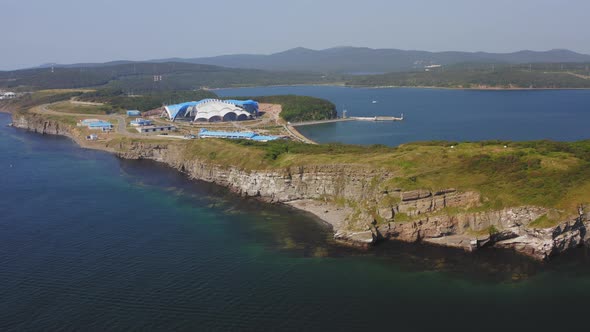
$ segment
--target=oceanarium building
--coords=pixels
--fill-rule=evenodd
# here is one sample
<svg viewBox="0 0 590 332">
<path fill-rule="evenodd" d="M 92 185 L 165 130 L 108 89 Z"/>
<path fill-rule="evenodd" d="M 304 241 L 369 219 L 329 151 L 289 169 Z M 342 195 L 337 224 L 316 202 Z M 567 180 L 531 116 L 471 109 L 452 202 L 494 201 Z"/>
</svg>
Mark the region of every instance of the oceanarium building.
<svg viewBox="0 0 590 332">
<path fill-rule="evenodd" d="M 199 122 L 243 121 L 257 117 L 258 113 L 258 102 L 251 100 L 244 100 L 246 101 L 234 100 L 204 99 L 206 100 L 188 102 L 172 105 L 165 106 L 162 115 L 173 121 L 180 119 Z"/>
</svg>

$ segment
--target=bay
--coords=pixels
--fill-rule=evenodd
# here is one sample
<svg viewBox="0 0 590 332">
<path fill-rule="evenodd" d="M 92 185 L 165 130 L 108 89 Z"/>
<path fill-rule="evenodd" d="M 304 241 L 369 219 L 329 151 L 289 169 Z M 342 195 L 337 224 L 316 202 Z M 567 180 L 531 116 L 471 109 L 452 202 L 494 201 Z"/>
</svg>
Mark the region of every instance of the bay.
<svg viewBox="0 0 590 332">
<path fill-rule="evenodd" d="M 397 116 L 404 115 L 404 120 L 399 122 L 366 122 L 362 121 L 333 123 L 298 127 L 299 132 L 320 143 L 335 142 L 366 145 L 381 144 L 392 146 L 410 142 L 438 140 L 455 141 L 505 140 L 516 141 L 548 139 L 560 141 L 575 141 L 589 138 L 588 129 L 590 122 L 590 90 L 460 90 L 438 89 L 396 88 L 355 88 L 331 86 L 285 86 L 283 87 L 270 87 L 223 89 L 214 91 L 221 96 L 257 96 L 291 94 L 312 96 L 329 100 L 336 105 L 340 116 L 345 109 L 348 116 Z"/>
</svg>

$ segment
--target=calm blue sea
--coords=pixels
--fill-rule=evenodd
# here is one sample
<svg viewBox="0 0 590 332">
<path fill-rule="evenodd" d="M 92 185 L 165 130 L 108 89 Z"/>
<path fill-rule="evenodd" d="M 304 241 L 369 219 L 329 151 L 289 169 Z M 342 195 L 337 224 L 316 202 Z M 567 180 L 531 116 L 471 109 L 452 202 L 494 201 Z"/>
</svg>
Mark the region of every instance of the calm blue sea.
<svg viewBox="0 0 590 332">
<path fill-rule="evenodd" d="M 0 331 L 67 331 L 280 330 L 475 330 L 494 328 L 500 330 L 584 330 L 587 304 L 590 299 L 590 262 L 587 251 L 581 249 L 556 259 L 549 265 L 538 264 L 507 252 L 486 250 L 471 255 L 458 251 L 426 246 L 385 243 L 366 252 L 339 246 L 331 241 L 330 231 L 313 217 L 290 209 L 237 198 L 222 188 L 190 180 L 177 172 L 154 162 L 121 160 L 107 153 L 82 149 L 66 138 L 39 135 L 8 127 L 9 115 L 0 115 Z M 563 91 L 559 93 L 584 99 L 585 93 Z M 386 125 L 398 129 L 413 122 Z M 371 96 L 382 105 L 387 105 L 385 99 Z M 452 112 L 440 107 L 441 114 Z M 562 135 L 573 135 L 572 129 Z"/>
<path fill-rule="evenodd" d="M 590 90 L 493 91 L 428 89 L 396 88 L 354 88 L 323 86 L 297 86 L 293 87 L 272 87 L 228 89 L 214 91 L 221 96 L 254 96 L 284 94 L 308 95 L 326 99 L 336 104 L 340 116 L 345 109 L 349 116 L 369 116 L 378 115 L 399 116 L 404 113 L 404 122 L 348 122 L 299 127 L 301 133 L 319 142 L 340 142 L 352 144 L 383 144 L 393 146 L 414 141 L 438 140 L 459 141 L 473 141 L 497 139 L 506 140 L 531 140 L 548 139 L 564 141 L 572 141 L 590 138 Z"/>
</svg>

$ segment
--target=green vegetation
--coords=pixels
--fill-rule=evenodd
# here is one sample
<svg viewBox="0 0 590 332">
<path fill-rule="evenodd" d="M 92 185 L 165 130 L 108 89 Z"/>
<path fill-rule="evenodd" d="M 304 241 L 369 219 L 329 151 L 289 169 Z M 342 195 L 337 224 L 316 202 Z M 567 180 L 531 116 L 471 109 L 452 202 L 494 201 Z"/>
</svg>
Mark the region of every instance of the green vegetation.
<svg viewBox="0 0 590 332">
<path fill-rule="evenodd" d="M 307 84 L 332 84 L 343 82 L 351 86 L 424 86 L 458 88 L 590 88 L 590 63 L 534 63 L 530 64 L 482 63 L 463 63 L 434 68 L 427 72 L 420 68 L 415 71 L 395 72 L 378 75 L 364 75 L 360 76 L 292 71 L 269 71 L 250 69 L 225 68 L 216 66 L 177 62 L 153 63 L 129 63 L 86 65 L 50 68 L 40 68 L 0 72 L 0 87 L 20 91 L 28 91 L 38 89 L 104 88 L 122 91 L 126 94 L 142 94 L 169 91 L 190 91 L 204 88 Z"/>
<path fill-rule="evenodd" d="M 11 107 L 11 106 L 20 109 L 26 109 L 34 106 L 62 101 L 71 99 L 73 97 L 79 96 L 85 92 L 78 90 L 41 90 L 33 93 L 27 94 L 19 98 L 6 101 L 4 101 L 4 105 Z"/>
<path fill-rule="evenodd" d="M 117 112 L 113 108 L 108 105 L 95 105 L 79 104 L 73 103 L 69 101 L 65 101 L 52 104 L 47 107 L 52 110 L 64 113 L 90 114 L 109 114 Z"/>
<path fill-rule="evenodd" d="M 570 143 L 545 141 L 514 143 L 493 141 L 455 144 L 453 148 L 440 142 L 408 144 L 393 148 L 381 146 L 364 147 L 338 144 L 310 145 L 287 141 L 278 141 L 263 143 L 248 141 L 200 140 L 189 144 L 190 155 L 207 156 L 211 152 L 216 152 L 215 163 L 226 165 L 235 165 L 249 169 L 284 168 L 313 165 L 347 165 L 346 167 L 369 170 L 384 170 L 396 177 L 377 185 L 382 189 L 401 188 L 405 190 L 420 189 L 436 190 L 453 187 L 463 191 L 473 190 L 482 193 L 482 210 L 525 205 L 531 205 L 563 209 L 574 213 L 578 205 L 590 203 L 590 140 Z"/>
<path fill-rule="evenodd" d="M 517 65 L 495 64 L 464 64 L 435 69 L 430 71 L 400 72 L 379 75 L 357 76 L 349 79 L 346 85 L 357 86 L 391 86 L 412 87 L 421 86 L 455 88 L 590 88 L 590 78 L 587 70 L 588 64 L 527 64 Z"/>
<path fill-rule="evenodd" d="M 210 98 L 219 98 L 214 92 L 206 90 L 186 91 L 161 91 L 147 92 L 141 95 L 128 95 L 122 89 L 104 88 L 96 90 L 42 90 L 27 94 L 23 97 L 4 102 L 16 108 L 25 109 L 42 104 L 57 103 L 50 107 L 57 111 L 68 113 L 107 114 L 120 112 L 130 109 L 136 109 L 142 111 L 149 111 L 160 107 L 164 104 L 171 104 Z M 335 105 L 329 101 L 313 97 L 290 95 L 279 95 L 277 96 L 245 97 L 236 97 L 244 99 L 253 99 L 263 103 L 273 103 L 282 105 L 281 117 L 288 121 L 299 121 L 329 119 L 336 116 Z M 66 102 L 59 103 L 73 98 L 77 101 L 104 104 L 100 105 L 79 104 Z"/>
<path fill-rule="evenodd" d="M 203 90 L 191 91 L 157 91 L 133 96 L 127 95 L 122 89 L 102 89 L 82 94 L 78 99 L 84 101 L 104 103 L 109 104 L 113 109 L 121 110 L 136 109 L 142 111 L 146 111 L 161 107 L 164 104 L 171 104 L 208 98 L 217 98 L 216 94 L 212 92 Z"/>
<path fill-rule="evenodd" d="M 293 84 L 326 83 L 325 79 L 322 74 L 293 72 L 273 72 L 258 70 L 226 68 L 208 65 L 168 62 L 166 63 L 139 63 L 105 64 L 93 66 L 67 67 L 45 68 L 0 72 L 0 87 L 12 89 L 25 86 L 31 89 L 48 89 L 98 87 L 105 87 L 124 90 L 129 93 L 138 93 L 160 91 L 182 90 L 187 91 L 198 89 L 202 87 L 230 87 Z"/>
<path fill-rule="evenodd" d="M 302 121 L 318 120 L 331 119 L 337 116 L 336 108 L 334 104 L 326 100 L 314 97 L 293 95 L 276 95 L 274 96 L 242 97 L 235 97 L 239 99 L 252 99 L 262 103 L 280 104 L 282 106 L 282 110 L 280 116 L 287 121 L 295 122 Z M 234 98 L 226 98 L 230 100 Z"/>
</svg>

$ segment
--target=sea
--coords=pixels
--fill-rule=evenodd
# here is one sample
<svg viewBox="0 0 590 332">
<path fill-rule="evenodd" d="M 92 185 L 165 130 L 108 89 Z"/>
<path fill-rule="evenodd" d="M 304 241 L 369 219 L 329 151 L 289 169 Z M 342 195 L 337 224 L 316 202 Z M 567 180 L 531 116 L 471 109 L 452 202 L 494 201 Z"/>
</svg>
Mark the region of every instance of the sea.
<svg viewBox="0 0 590 332">
<path fill-rule="evenodd" d="M 403 114 L 404 120 L 397 122 L 369 122 L 363 121 L 328 123 L 319 125 L 298 127 L 299 132 L 320 143 L 337 142 L 362 145 L 381 144 L 392 146 L 410 142 L 439 140 L 452 141 L 508 140 L 515 141 L 548 139 L 563 141 L 572 141 L 590 138 L 590 90 L 461 90 L 439 89 L 397 88 L 355 88 L 332 86 L 288 86 L 274 87 L 223 89 L 214 91 L 221 96 L 257 96 L 290 94 L 312 96 L 329 100 L 336 105 L 339 117 L 346 111 L 347 116 L 394 116 L 399 117 Z"/>
<path fill-rule="evenodd" d="M 590 295 L 590 251 L 580 248 L 542 264 L 504 250 L 482 250 L 472 254 L 453 249 L 389 242 L 364 251 L 334 243 L 330 229 L 314 216 L 290 208 L 239 198 L 221 187 L 189 179 L 179 172 L 153 161 L 120 159 L 106 152 L 83 149 L 67 138 L 36 134 L 7 126 L 11 116 L 0 114 L 0 331 L 186 331 L 235 330 L 260 331 L 274 330 L 315 331 L 382 330 L 408 331 L 431 330 L 584 330 Z M 396 124 L 346 123 L 308 129 L 314 139 L 362 144 L 393 144 L 414 139 L 488 139 L 484 123 L 497 126 L 500 117 L 492 112 L 513 113 L 514 131 L 503 130 L 501 139 L 532 139 L 549 138 L 567 140 L 584 139 L 590 91 L 486 92 L 397 89 L 348 89 L 336 87 L 297 87 L 221 91 L 230 95 L 260 95 L 267 92 L 311 94 L 326 97 L 355 115 L 376 113 L 398 115 L 403 109 L 405 120 Z M 343 140 L 338 137 L 358 125 L 370 135 Z M 449 120 L 439 126 L 444 129 L 440 135 L 429 116 Z M 412 96 L 423 94 L 418 106 L 410 107 Z M 425 128 L 419 135 L 404 127 Z M 487 101 L 471 108 L 480 96 Z M 329 137 L 330 129 L 341 134 Z M 479 121 L 474 113 L 488 117 Z M 407 134 L 394 135 L 394 128 Z M 464 126 L 451 124 L 453 118 Z M 357 100 L 351 95 L 366 96 Z"/>
</svg>

